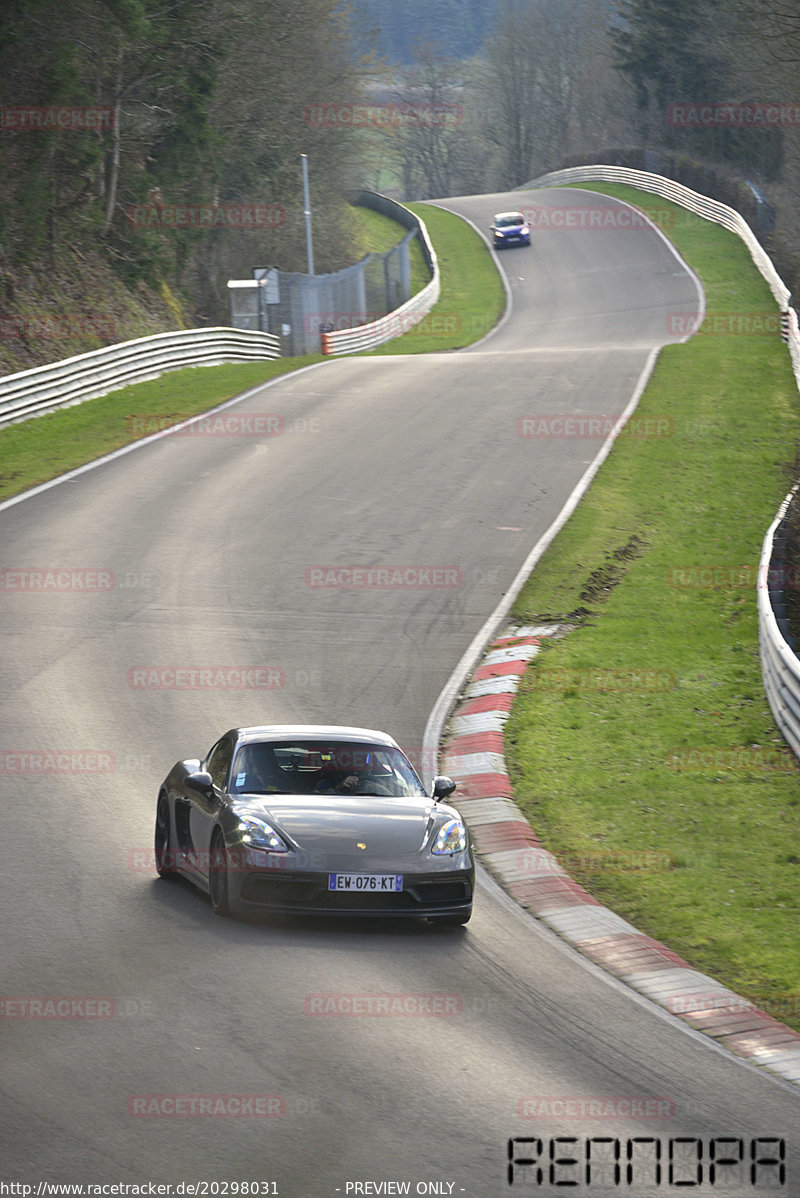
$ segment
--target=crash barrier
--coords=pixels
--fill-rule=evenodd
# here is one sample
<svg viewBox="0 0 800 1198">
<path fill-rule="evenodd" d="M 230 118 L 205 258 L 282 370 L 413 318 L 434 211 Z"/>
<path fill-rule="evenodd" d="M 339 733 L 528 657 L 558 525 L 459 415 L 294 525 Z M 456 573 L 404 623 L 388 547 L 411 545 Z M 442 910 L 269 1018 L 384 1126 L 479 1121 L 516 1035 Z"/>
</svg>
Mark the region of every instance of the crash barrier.
<svg viewBox="0 0 800 1198">
<path fill-rule="evenodd" d="M 189 367 L 278 358 L 280 354 L 279 339 L 268 334 L 225 328 L 202 328 L 192 330 L 168 332 L 116 344 L 69 358 L 54 364 L 37 367 L 0 378 L 0 427 L 104 395 L 123 386 L 155 378 L 167 371 Z"/>
<path fill-rule="evenodd" d="M 408 331 L 426 316 L 439 299 L 441 289 L 438 262 L 424 222 L 406 207 L 388 197 L 369 191 L 362 191 L 354 194 L 352 202 L 378 211 L 417 233 L 424 259 L 431 274 L 431 280 L 424 288 L 399 307 L 376 320 L 356 327 L 338 330 L 321 331 L 322 353 L 329 355 L 341 355 L 372 349 Z"/>
<path fill-rule="evenodd" d="M 321 276 L 268 268 L 254 270 L 252 279 L 228 280 L 232 325 L 240 329 L 269 331 L 280 338 L 281 352 L 288 357 L 314 353 L 343 354 L 374 347 L 410 329 L 427 314 L 440 295 L 437 259 L 423 222 L 406 207 L 379 193 L 361 190 L 349 194 L 350 203 L 378 210 L 409 230 L 404 238 L 384 253 L 368 253 L 358 263 Z M 410 243 L 418 240 L 432 281 L 415 296 L 411 294 Z"/>
<path fill-rule="evenodd" d="M 786 311 L 789 305 L 790 292 L 779 276 L 771 260 L 742 216 L 729 206 L 694 191 L 668 178 L 636 169 L 605 165 L 571 167 L 549 173 L 523 186 L 523 188 L 551 186 L 592 181 L 625 184 L 656 194 L 681 206 L 708 220 L 721 225 L 740 236 L 747 246 L 757 268 L 764 278 L 781 310 Z"/>
<path fill-rule="evenodd" d="M 784 597 L 787 588 L 795 587 L 794 576 L 800 574 L 786 560 L 787 513 L 794 494 L 794 490 L 784 501 L 763 542 L 757 586 L 760 656 L 764 689 L 776 723 L 795 755 L 800 757 L 800 664 L 789 628 Z M 629 168 L 599 165 L 569 168 L 549 173 L 524 186 L 541 187 L 593 181 L 626 184 L 654 193 L 734 232 L 744 241 L 758 270 L 767 283 L 781 311 L 781 335 L 788 345 L 796 380 L 800 389 L 800 336 L 797 313 L 789 304 L 790 292 L 779 276 L 772 262 L 742 216 L 733 209 L 665 177 Z"/>
<path fill-rule="evenodd" d="M 800 758 L 800 664 L 787 620 L 784 595 L 788 588 L 796 589 L 799 571 L 788 562 L 786 556 L 787 513 L 794 495 L 793 490 L 785 499 L 764 540 L 759 570 L 757 594 L 761 667 L 766 695 L 777 725 L 793 752 Z"/>
</svg>

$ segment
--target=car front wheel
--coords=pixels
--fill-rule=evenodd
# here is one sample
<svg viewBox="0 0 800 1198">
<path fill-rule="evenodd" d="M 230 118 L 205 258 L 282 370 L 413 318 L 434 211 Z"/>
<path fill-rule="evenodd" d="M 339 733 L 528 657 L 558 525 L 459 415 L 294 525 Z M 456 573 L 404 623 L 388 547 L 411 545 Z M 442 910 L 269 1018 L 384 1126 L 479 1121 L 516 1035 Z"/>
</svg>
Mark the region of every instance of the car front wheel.
<svg viewBox="0 0 800 1198">
<path fill-rule="evenodd" d="M 211 905 L 215 913 L 219 915 L 228 915 L 230 912 L 228 886 L 228 871 L 227 854 L 223 836 L 221 831 L 217 830 L 214 834 L 211 846 L 209 866 L 209 893 Z"/>
<path fill-rule="evenodd" d="M 155 830 L 155 866 L 158 873 L 161 877 L 173 877 L 175 873 L 175 862 L 171 837 L 171 818 L 169 804 L 166 794 L 162 791 L 158 799 Z"/>
</svg>

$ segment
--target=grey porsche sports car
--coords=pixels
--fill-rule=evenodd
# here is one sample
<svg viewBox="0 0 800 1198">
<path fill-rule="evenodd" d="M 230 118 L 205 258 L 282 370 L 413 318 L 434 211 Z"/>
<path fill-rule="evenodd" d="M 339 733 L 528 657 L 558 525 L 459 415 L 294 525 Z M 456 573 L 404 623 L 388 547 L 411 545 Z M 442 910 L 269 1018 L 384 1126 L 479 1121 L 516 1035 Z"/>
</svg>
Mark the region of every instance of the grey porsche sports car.
<svg viewBox="0 0 800 1198">
<path fill-rule="evenodd" d="M 204 759 L 178 761 L 161 785 L 157 805 L 154 858 L 159 875 L 183 875 L 207 892 L 216 913 L 262 909 L 294 914 L 419 917 L 454 925 L 467 923 L 472 909 L 475 867 L 468 831 L 457 811 L 443 801 L 456 789 L 449 777 L 436 777 L 429 796 L 410 763 L 391 736 L 364 728 L 306 725 L 275 725 L 229 730 L 214 744 Z"/>
</svg>

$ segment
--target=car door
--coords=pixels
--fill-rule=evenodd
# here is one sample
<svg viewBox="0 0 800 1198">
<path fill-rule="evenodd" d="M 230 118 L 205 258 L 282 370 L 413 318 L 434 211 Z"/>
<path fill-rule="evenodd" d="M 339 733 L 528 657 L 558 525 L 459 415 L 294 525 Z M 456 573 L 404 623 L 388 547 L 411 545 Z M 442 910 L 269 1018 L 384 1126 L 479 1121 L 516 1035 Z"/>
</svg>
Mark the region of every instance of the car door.
<svg viewBox="0 0 800 1198">
<path fill-rule="evenodd" d="M 186 789 L 191 796 L 190 811 L 190 832 L 197 871 L 206 879 L 208 874 L 211 834 L 226 798 L 235 741 L 235 737 L 227 734 L 214 745 L 207 756 L 204 767 L 212 777 L 213 789 L 207 792 Z"/>
</svg>

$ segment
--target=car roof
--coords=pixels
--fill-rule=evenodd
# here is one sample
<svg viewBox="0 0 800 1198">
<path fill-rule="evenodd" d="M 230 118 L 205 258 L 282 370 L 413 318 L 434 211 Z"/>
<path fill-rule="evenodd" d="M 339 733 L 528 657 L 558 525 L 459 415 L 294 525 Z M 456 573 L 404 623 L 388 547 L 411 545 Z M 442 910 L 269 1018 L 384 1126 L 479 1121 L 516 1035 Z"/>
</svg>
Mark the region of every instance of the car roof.
<svg viewBox="0 0 800 1198">
<path fill-rule="evenodd" d="M 399 747 L 392 737 L 381 731 L 359 727 L 338 725 L 286 724 L 252 726 L 230 730 L 240 742 L 252 742 L 293 739 L 316 740 L 335 739 L 348 741 L 377 743 L 392 747 Z"/>
<path fill-rule="evenodd" d="M 525 223 L 525 219 L 522 213 L 516 210 L 503 212 L 495 214 L 494 218 L 495 222 L 501 219 L 509 219 L 513 218 L 521 223 Z"/>
</svg>

